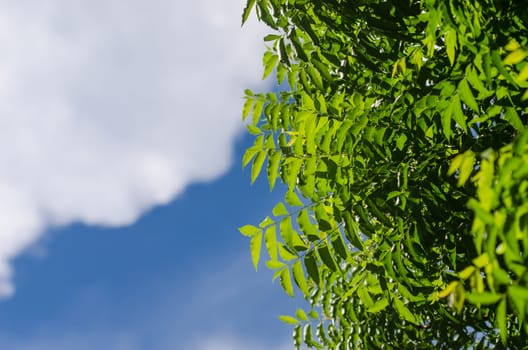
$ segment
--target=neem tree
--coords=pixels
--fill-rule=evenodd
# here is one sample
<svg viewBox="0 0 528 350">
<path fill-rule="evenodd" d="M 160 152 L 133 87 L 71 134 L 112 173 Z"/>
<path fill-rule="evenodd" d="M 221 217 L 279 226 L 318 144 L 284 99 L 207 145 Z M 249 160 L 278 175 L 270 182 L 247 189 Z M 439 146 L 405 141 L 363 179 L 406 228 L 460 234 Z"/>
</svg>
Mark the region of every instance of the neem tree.
<svg viewBox="0 0 528 350">
<path fill-rule="evenodd" d="M 269 48 L 263 58 L 265 78 L 275 71 L 280 92 L 258 93 L 247 91 L 243 117 L 250 117 L 248 128 L 256 142 L 244 153 L 243 166 L 251 165 L 252 182 L 264 168 L 272 190 L 278 179 L 287 186 L 286 197 L 259 226 L 246 225 L 239 230 L 251 238 L 250 249 L 255 268 L 260 261 L 262 241 L 268 256 L 266 263 L 288 294 L 294 296 L 294 282 L 312 309 L 298 310 L 295 316 L 280 316 L 285 321 L 294 325 L 294 345 L 321 348 L 417 348 L 520 348 L 527 345 L 528 287 L 528 90 L 528 4 L 517 0 L 249 0 L 243 15 L 243 22 L 255 7 L 259 19 L 275 31 L 264 38 Z"/>
</svg>

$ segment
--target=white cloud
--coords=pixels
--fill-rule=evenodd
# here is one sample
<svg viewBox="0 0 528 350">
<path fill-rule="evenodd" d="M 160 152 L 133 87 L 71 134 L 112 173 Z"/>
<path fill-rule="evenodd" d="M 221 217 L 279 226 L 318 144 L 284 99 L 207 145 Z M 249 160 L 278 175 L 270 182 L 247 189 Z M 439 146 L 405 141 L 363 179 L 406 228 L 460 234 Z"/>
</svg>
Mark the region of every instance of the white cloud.
<svg viewBox="0 0 528 350">
<path fill-rule="evenodd" d="M 100 225 L 124 225 L 132 223 L 144 210 L 175 198 L 190 182 L 210 180 L 222 174 L 230 165 L 234 138 L 240 129 L 240 109 L 243 88 L 256 84 L 261 71 L 262 31 L 253 25 L 240 30 L 242 2 L 238 0 L 205 0 L 185 1 L 163 0 L 0 0 L 0 296 L 9 296 L 12 292 L 10 261 L 38 239 L 49 225 L 63 225 L 76 221 Z"/>
</svg>

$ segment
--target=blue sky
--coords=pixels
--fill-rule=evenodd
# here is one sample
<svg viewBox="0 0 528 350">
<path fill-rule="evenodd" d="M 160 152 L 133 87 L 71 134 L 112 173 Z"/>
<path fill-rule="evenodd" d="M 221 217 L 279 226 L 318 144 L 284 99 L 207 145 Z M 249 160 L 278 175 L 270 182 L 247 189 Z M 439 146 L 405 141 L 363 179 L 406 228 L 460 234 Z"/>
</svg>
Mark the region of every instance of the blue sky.
<svg viewBox="0 0 528 350">
<path fill-rule="evenodd" d="M 278 314 L 293 313 L 294 305 L 265 270 L 255 274 L 250 263 L 247 239 L 236 233 L 236 228 L 247 223 L 257 223 L 267 214 L 282 194 L 269 192 L 263 180 L 249 187 L 249 175 L 239 168 L 241 154 L 250 141 L 244 134 L 240 116 L 243 88 L 269 89 L 271 85 L 260 81 L 264 29 L 251 21 L 243 31 L 239 28 L 243 1 L 97 0 L 0 0 L 0 257 L 0 349 L 106 349 L 125 350 L 148 349 L 196 349 L 200 350 L 289 349 L 291 328 L 277 320 Z"/>
<path fill-rule="evenodd" d="M 289 348 L 290 327 L 280 322 L 276 315 L 295 312 L 290 298 L 283 293 L 278 283 L 272 283 L 270 272 L 263 270 L 256 273 L 251 266 L 246 238 L 236 233 L 236 228 L 248 222 L 258 222 L 280 198 L 280 193 L 270 193 L 262 180 L 250 187 L 247 173 L 235 165 L 228 173 L 215 181 L 191 186 L 177 199 L 169 204 L 149 211 L 132 226 L 121 228 L 94 227 L 77 224 L 63 228 L 50 230 L 43 240 L 16 259 L 14 264 L 16 292 L 11 298 L 0 303 L 0 348 L 23 349 L 191 349 L 272 349 Z M 239 157 L 245 142 L 239 142 L 237 148 Z"/>
</svg>

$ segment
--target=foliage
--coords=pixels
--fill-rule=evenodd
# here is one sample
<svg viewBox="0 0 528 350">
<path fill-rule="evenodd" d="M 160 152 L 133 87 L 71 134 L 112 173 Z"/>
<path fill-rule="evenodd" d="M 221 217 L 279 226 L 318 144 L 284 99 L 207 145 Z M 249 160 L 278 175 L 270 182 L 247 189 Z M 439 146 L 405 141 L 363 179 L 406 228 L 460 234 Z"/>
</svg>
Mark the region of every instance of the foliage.
<svg viewBox="0 0 528 350">
<path fill-rule="evenodd" d="M 275 71 L 279 92 L 257 93 L 247 90 L 243 118 L 249 117 L 248 131 L 255 136 L 254 144 L 244 153 L 243 166 L 251 165 L 252 182 L 265 169 L 271 190 L 278 180 L 287 186 L 286 197 L 259 226 L 246 225 L 239 230 L 251 238 L 250 249 L 255 268 L 260 262 L 262 242 L 268 257 L 266 263 L 289 296 L 299 292 L 311 305 L 310 310 L 299 310 L 295 316 L 280 316 L 283 321 L 294 325 L 294 344 L 317 348 L 431 348 L 446 349 L 521 348 L 526 345 L 528 306 L 528 134 L 527 126 L 528 72 L 528 8 L 522 1 L 508 0 L 324 0 L 249 0 L 243 15 L 243 22 L 255 8 L 259 19 L 274 30 L 264 38 L 269 47 L 263 58 L 264 79 Z"/>
</svg>

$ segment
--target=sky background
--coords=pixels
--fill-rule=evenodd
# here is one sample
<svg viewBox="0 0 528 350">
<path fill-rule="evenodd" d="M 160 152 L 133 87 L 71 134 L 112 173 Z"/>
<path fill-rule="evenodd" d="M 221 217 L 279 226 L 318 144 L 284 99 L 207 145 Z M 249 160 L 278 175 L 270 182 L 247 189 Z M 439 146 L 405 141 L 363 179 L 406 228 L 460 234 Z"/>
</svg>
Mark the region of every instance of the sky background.
<svg viewBox="0 0 528 350">
<path fill-rule="evenodd" d="M 114 349 L 118 350 L 159 349 L 237 350 L 242 349 L 289 349 L 291 328 L 278 320 L 277 315 L 295 312 L 295 305 L 265 269 L 256 274 L 251 265 L 247 238 L 238 234 L 236 228 L 248 223 L 258 223 L 281 197 L 281 192 L 270 193 L 264 180 L 249 187 L 249 174 L 240 170 L 240 156 L 251 140 L 244 134 L 240 116 L 244 87 L 266 90 L 272 86 L 260 81 L 264 29 L 250 22 L 242 31 L 239 27 L 243 2 L 238 0 L 171 0 L 0 0 L 0 349 Z"/>
</svg>

